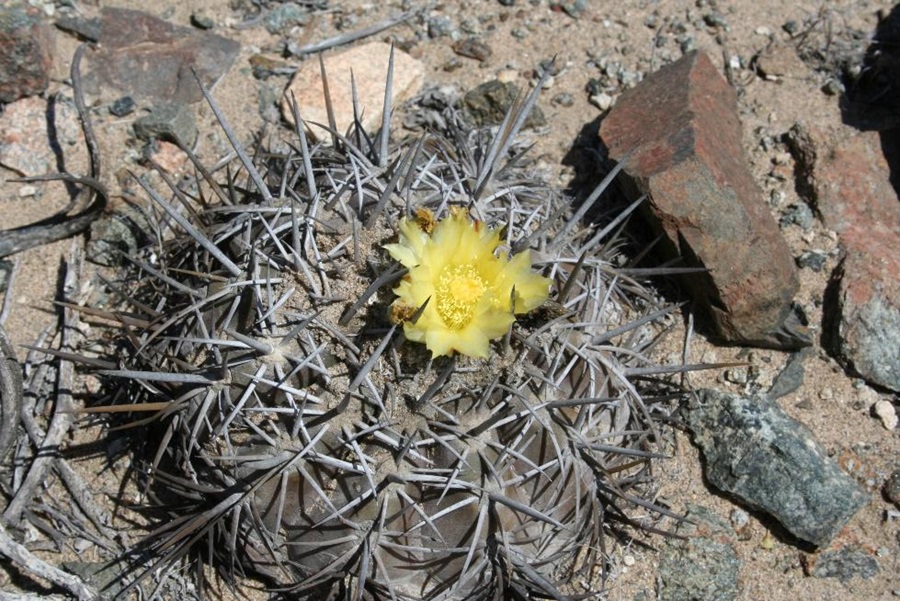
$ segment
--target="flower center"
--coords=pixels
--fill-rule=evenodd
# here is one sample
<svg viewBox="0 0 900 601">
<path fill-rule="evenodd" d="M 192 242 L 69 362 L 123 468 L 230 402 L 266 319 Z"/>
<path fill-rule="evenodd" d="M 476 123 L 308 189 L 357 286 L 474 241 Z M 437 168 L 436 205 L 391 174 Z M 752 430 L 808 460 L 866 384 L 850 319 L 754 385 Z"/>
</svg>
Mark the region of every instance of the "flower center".
<svg viewBox="0 0 900 601">
<path fill-rule="evenodd" d="M 437 311 L 444 323 L 452 330 L 459 330 L 466 326 L 473 318 L 478 303 L 486 291 L 486 287 L 484 282 L 473 265 L 466 265 L 446 266 L 441 272 L 436 290 Z"/>
</svg>

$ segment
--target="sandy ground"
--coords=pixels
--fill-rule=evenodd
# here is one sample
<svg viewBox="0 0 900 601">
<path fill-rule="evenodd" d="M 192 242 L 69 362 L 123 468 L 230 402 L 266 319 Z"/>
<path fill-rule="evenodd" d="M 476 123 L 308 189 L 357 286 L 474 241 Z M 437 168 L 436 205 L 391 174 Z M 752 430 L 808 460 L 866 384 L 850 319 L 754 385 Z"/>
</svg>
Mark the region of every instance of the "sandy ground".
<svg viewBox="0 0 900 601">
<path fill-rule="evenodd" d="M 483 63 L 455 56 L 450 38 L 420 39 L 410 52 L 424 62 L 427 84 L 453 84 L 465 91 L 502 73 L 527 86 L 537 62 L 556 56 L 563 68 L 540 99 L 548 124 L 536 139 L 535 154 L 554 169 L 560 186 L 568 186 L 575 172 L 563 163 L 584 128 L 603 114 L 588 101 L 585 85 L 601 74 L 593 62 L 603 57 L 620 62 L 629 72 L 646 73 L 681 53 L 667 22 L 682 21 L 697 48 L 707 51 L 722 70 L 738 56 L 744 67 L 771 42 L 788 43 L 782 24 L 822 15 L 836 33 L 854 28 L 872 34 L 878 10 L 890 10 L 890 1 L 804 2 L 786 3 L 775 0 L 644 1 L 588 2 L 578 19 L 548 8 L 547 3 L 518 0 L 509 8 L 494 0 L 439 2 L 425 15 L 450 17 L 455 27 L 472 31 L 491 46 L 494 54 Z M 874 578 L 843 581 L 806 577 L 801 564 L 802 551 L 771 530 L 771 524 L 750 516 L 749 538 L 737 544 L 742 563 L 740 600 L 885 600 L 897 597 L 900 521 L 885 516 L 891 506 L 881 496 L 880 485 L 898 465 L 898 432 L 888 432 L 868 409 L 877 398 L 888 398 L 850 376 L 820 346 L 818 341 L 807 363 L 804 387 L 777 402 L 787 413 L 808 425 L 831 455 L 842 458 L 872 495 L 872 502 L 853 519 L 837 543 L 859 543 L 876 555 L 880 571 Z M 771 177 L 775 156 L 786 151 L 783 145 L 768 149 L 761 146 L 763 136 L 780 136 L 799 120 L 836 127 L 841 121 L 836 98 L 820 91 L 825 77 L 800 63 L 801 68 L 778 81 L 765 81 L 748 68 L 734 70 L 744 128 L 745 146 L 754 173 L 764 190 L 786 194 L 782 207 L 798 200 L 789 169 L 786 181 Z M 203 9 L 218 25 L 218 33 L 242 42 L 240 57 L 213 92 L 242 139 L 247 140 L 262 126 L 252 76 L 247 59 L 260 50 L 274 54 L 276 38 L 260 27 L 238 31 L 225 25 L 236 15 L 224 1 L 142 3 L 130 0 L 76 4 L 88 14 L 100 5 L 143 9 L 181 25 L 188 25 L 192 11 Z M 18 254 L 19 270 L 6 327 L 15 345 L 31 344 L 42 330 L 55 322 L 50 307 L 61 261 L 74 243 L 63 241 Z M 657 500 L 680 512 L 690 504 L 703 504 L 726 518 L 736 506 L 704 484 L 697 451 L 683 433 L 676 434 L 671 458 L 656 464 L 661 491 Z M 616 601 L 657 599 L 658 537 L 643 538 L 649 549 L 634 545 L 616 548 L 616 573 L 608 588 L 608 599 Z M 423 2 L 354 3 L 334 1 L 330 12 L 319 15 L 296 35 L 305 43 L 334 35 L 336 22 L 355 30 Z M 98 110 L 96 119 L 106 182 L 116 195 L 121 168 L 139 169 L 127 128 L 137 113 L 120 120 Z M 66 204 L 59 185 L 45 185 L 40 201 L 17 196 L 22 185 L 8 181 L 11 172 L 0 173 L 0 221 L 6 228 L 27 223 Z M 689 352 L 693 361 L 748 361 L 754 380 L 764 389 L 788 358 L 784 352 L 716 347 L 695 335 Z M 814 325 L 821 324 L 821 301 L 829 272 L 838 260 L 832 255 L 822 273 L 801 270 L 802 286 L 798 298 Z M 795 256 L 810 248 L 836 249 L 835 237 L 817 222 L 810 234 L 794 227 L 783 230 Z M 59 32 L 51 93 L 68 87 L 63 83 L 76 41 Z M 201 133 L 197 154 L 213 161 L 221 149 L 212 136 L 203 135 L 213 129 L 209 108 L 196 104 Z M 75 462 L 90 482 L 114 495 L 117 470 L 101 472 L 101 459 Z M 692 375 L 691 383 L 740 392 L 744 388 L 718 372 Z M 407 43 L 426 27 L 415 20 L 375 37 Z M 83 173 L 86 160 L 83 150 L 73 149 L 64 155 L 69 170 Z M 728 27 L 706 25 L 702 17 L 714 10 L 723 16 Z M 550 101 L 561 93 L 571 93 L 571 107 Z M 0 587 L 7 588 L 10 572 L 0 571 Z M 668 351 L 671 359 L 677 358 L 677 334 Z M 285 81 L 271 80 L 266 84 L 278 89 Z M 658 34 L 668 40 L 662 46 L 653 42 Z M 461 68 L 446 69 L 458 58 Z"/>
</svg>

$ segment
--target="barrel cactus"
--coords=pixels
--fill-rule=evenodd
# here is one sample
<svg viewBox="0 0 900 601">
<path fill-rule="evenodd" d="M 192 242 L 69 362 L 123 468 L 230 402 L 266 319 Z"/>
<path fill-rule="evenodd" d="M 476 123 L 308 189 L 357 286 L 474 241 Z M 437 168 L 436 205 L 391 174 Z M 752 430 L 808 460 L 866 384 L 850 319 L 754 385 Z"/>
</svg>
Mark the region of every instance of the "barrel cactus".
<svg viewBox="0 0 900 601">
<path fill-rule="evenodd" d="M 538 85 L 492 133 L 452 125 L 449 130 L 397 141 L 389 136 L 390 106 L 378 136 L 322 128 L 327 145 L 308 136 L 299 106 L 295 141 L 283 152 L 243 149 L 209 95 L 209 100 L 234 147 L 235 160 L 225 168 L 211 170 L 190 154 L 199 175 L 194 188 L 172 183 L 165 193 L 144 186 L 156 209 L 158 244 L 130 260 L 134 266 L 116 288 L 129 303 L 116 362 L 91 362 L 116 387 L 113 404 L 148 431 L 144 483 L 152 504 L 167 517 L 143 544 L 152 559 L 144 574 L 187 557 L 203 557 L 230 573 L 255 573 L 295 598 L 456 599 L 555 598 L 587 586 L 591 571 L 603 572 L 605 541 L 617 523 L 630 521 L 628 507 L 648 508 L 663 404 L 647 402 L 639 380 L 669 370 L 648 358 L 660 330 L 651 328 L 670 312 L 622 266 L 615 232 L 620 218 L 601 229 L 585 220 L 607 182 L 580 205 L 536 176 L 515 139 L 539 92 Z"/>
</svg>

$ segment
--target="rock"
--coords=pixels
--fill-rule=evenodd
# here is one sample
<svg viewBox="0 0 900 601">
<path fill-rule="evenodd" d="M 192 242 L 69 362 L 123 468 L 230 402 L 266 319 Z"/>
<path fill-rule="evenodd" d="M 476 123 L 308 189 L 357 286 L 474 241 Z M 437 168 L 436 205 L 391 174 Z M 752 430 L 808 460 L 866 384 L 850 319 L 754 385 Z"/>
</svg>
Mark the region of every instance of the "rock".
<svg viewBox="0 0 900 601">
<path fill-rule="evenodd" d="M 179 173 L 188 160 L 188 156 L 175 144 L 161 140 L 153 140 L 148 149 L 147 156 L 164 171 L 169 174 L 174 174 Z"/>
<path fill-rule="evenodd" d="M 351 78 L 351 69 L 355 81 L 359 108 L 365 130 L 371 133 L 381 125 L 386 79 L 391 48 L 389 44 L 381 42 L 372 42 L 341 53 L 328 55 L 324 60 L 329 89 L 335 114 L 336 127 L 339 132 L 346 132 L 353 123 L 353 112 Z M 281 105 L 283 117 L 293 126 L 294 120 L 291 104 L 292 96 L 296 98 L 302 119 L 308 123 L 315 123 L 327 126 L 328 120 L 320 68 L 318 59 L 302 63 L 284 94 Z M 424 75 L 424 68 L 421 62 L 395 48 L 392 90 L 392 104 L 396 106 L 416 93 L 421 85 Z M 314 126 L 310 131 L 316 137 L 322 137 L 323 130 Z"/>
<path fill-rule="evenodd" d="M 464 95 L 464 104 L 477 125 L 482 126 L 499 125 L 520 92 L 519 87 L 512 83 L 505 83 L 495 80 L 481 84 Z M 535 105 L 524 125 L 525 129 L 546 125 L 546 119 L 540 107 Z"/>
<path fill-rule="evenodd" d="M 51 111 L 48 102 L 38 97 L 30 97 L 21 99 L 6 106 L 0 118 L 0 164 L 24 176 L 35 176 L 57 171 L 59 158 L 54 151 L 64 150 L 80 142 L 82 138 L 80 126 L 75 108 L 66 100 L 53 101 Z M 53 138 L 51 138 L 48 123 L 48 115 L 53 115 Z"/>
<path fill-rule="evenodd" d="M 47 23 L 41 21 L 38 10 L 14 6 L 0 6 L 0 103 L 10 103 L 22 98 L 39 94 L 48 88 L 54 43 L 52 31 Z"/>
<path fill-rule="evenodd" d="M 810 344 L 808 333 L 797 323 L 790 304 L 799 284 L 791 254 L 747 165 L 742 148 L 742 129 L 736 110 L 736 94 L 703 52 L 693 52 L 647 77 L 642 83 L 623 93 L 601 125 L 600 134 L 613 160 L 625 160 L 623 186 L 636 196 L 646 192 L 645 214 L 655 229 L 664 236 L 665 252 L 681 256 L 687 265 L 706 268 L 708 272 L 683 279 L 689 292 L 711 317 L 715 336 L 727 342 L 779 348 L 795 348 Z"/>
<path fill-rule="evenodd" d="M 815 272 L 820 272 L 824 269 L 828 256 L 827 254 L 821 252 L 811 251 L 804 251 L 796 260 L 798 267 L 810 269 Z"/>
<path fill-rule="evenodd" d="M 896 251 L 900 242 L 900 230 L 871 227 L 846 230 L 841 236 L 841 240 L 847 247 L 846 255 L 838 268 L 836 275 L 840 280 L 837 295 L 837 306 L 825 305 L 837 310 L 839 314 L 829 328 L 831 333 L 830 346 L 853 372 L 870 382 L 900 392 L 900 286 L 900 256 Z"/>
<path fill-rule="evenodd" d="M 836 549 L 830 549 L 814 555 L 807 555 L 803 557 L 804 570 L 810 576 L 820 578 L 838 578 L 840 582 L 845 583 L 856 577 L 867 579 L 871 578 L 877 574 L 879 570 L 877 562 L 872 553 L 861 547 L 853 545 Z"/>
<path fill-rule="evenodd" d="M 826 304 L 826 346 L 852 371 L 872 383 L 900 391 L 900 318 L 900 259 L 895 250 L 900 243 L 900 202 L 890 180 L 890 167 L 883 155 L 878 133 L 858 132 L 846 126 L 831 136 L 815 127 L 797 124 L 789 132 L 788 141 L 798 163 L 799 189 L 814 203 L 826 226 L 836 231 L 845 255 L 835 274 L 834 301 Z"/>
<path fill-rule="evenodd" d="M 109 108 L 109 112 L 116 117 L 123 117 L 132 113 L 136 109 L 136 104 L 130 96 L 123 96 L 112 103 Z"/>
<path fill-rule="evenodd" d="M 790 204 L 778 223 L 783 227 L 790 225 L 796 225 L 806 231 L 810 230 L 814 223 L 814 216 L 812 211 L 806 203 Z"/>
<path fill-rule="evenodd" d="M 900 228 L 900 203 L 890 180 L 891 167 L 884 157 L 879 136 L 876 132 L 860 132 L 843 125 L 838 131 L 827 132 L 815 127 L 800 123 L 793 126 L 787 136 L 789 147 L 797 162 L 798 189 L 814 206 L 826 227 L 840 233 L 853 226 L 867 228 L 877 224 L 890 228 Z"/>
<path fill-rule="evenodd" d="M 291 3 L 287 3 L 278 5 L 270 10 L 265 21 L 267 31 L 273 35 L 284 32 L 293 27 L 308 25 L 311 19 L 310 9 Z"/>
<path fill-rule="evenodd" d="M 433 39 L 448 36 L 453 32 L 453 21 L 447 16 L 440 15 L 429 18 L 427 22 L 427 28 L 428 36 Z"/>
<path fill-rule="evenodd" d="M 885 497 L 899 509 L 900 509 L 900 469 L 895 469 L 891 475 L 885 483 L 883 490 Z"/>
<path fill-rule="evenodd" d="M 195 72 L 205 87 L 212 88 L 231 67 L 240 49 L 240 43 L 206 31 L 199 31 L 193 28 L 177 26 L 140 11 L 106 7 L 101 14 L 100 47 L 88 54 L 89 70 L 84 77 L 85 88 L 90 94 L 108 102 L 125 94 L 142 103 L 174 102 L 191 103 L 201 100 L 203 96 L 193 74 Z"/>
<path fill-rule="evenodd" d="M 452 48 L 455 53 L 461 56 L 474 59 L 484 63 L 492 54 L 492 49 L 485 42 L 473 37 L 468 38 L 459 40 L 452 45 Z"/>
<path fill-rule="evenodd" d="M 852 478 L 842 472 L 804 425 L 786 415 L 776 404 L 764 397 L 742 397 L 705 388 L 698 393 L 699 402 L 686 411 L 688 425 L 705 458 L 705 476 L 713 486 L 733 496 L 748 506 L 768 513 L 776 519 L 793 535 L 816 546 L 826 545 L 868 500 L 867 495 Z"/>
<path fill-rule="evenodd" d="M 793 353 L 786 362 L 785 366 L 775 377 L 766 395 L 769 400 L 774 400 L 788 395 L 800 389 L 804 383 L 805 371 L 803 363 L 807 357 L 811 355 L 810 349 L 806 348 L 798 352 Z"/>
<path fill-rule="evenodd" d="M 786 45 L 778 44 L 760 53 L 756 65 L 761 76 L 768 80 L 778 80 L 784 77 L 797 78 L 804 76 L 810 70 L 800 58 L 792 45 Z"/>
<path fill-rule="evenodd" d="M 659 597 L 660 601 L 684 601 L 707 600 L 728 601 L 736 598 L 739 591 L 739 579 L 740 563 L 734 545 L 734 539 L 729 524 L 717 515 L 703 507 L 691 506 L 686 517 L 688 521 L 680 523 L 675 534 L 684 539 L 672 538 L 666 540 L 660 556 L 659 573 L 662 583 Z"/>
<path fill-rule="evenodd" d="M 106 213 L 90 225 L 90 239 L 86 248 L 86 255 L 89 260 L 95 263 L 106 266 L 118 266 L 123 264 L 123 255 L 132 255 L 148 242 L 148 233 L 154 230 L 143 213 L 130 205 L 125 205 L 112 212 Z"/>
<path fill-rule="evenodd" d="M 897 413 L 892 403 L 889 401 L 881 399 L 874 404 L 872 409 L 874 414 L 882 421 L 882 423 L 887 430 L 891 431 L 895 430 L 898 424 L 898 418 Z"/>
<path fill-rule="evenodd" d="M 193 111 L 187 106 L 179 103 L 165 103 L 152 107 L 151 113 L 135 120 L 133 124 L 135 134 L 139 139 L 146 140 L 157 138 L 169 139 L 176 137 L 188 146 L 193 146 L 198 134 L 196 122 Z"/>
</svg>

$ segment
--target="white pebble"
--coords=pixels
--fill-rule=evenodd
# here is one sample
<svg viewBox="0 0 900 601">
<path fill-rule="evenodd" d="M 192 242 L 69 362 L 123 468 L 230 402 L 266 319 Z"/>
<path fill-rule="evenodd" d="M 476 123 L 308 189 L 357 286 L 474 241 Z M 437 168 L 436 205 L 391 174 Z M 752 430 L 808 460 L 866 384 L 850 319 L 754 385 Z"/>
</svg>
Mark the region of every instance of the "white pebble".
<svg viewBox="0 0 900 601">
<path fill-rule="evenodd" d="M 590 102 L 601 110 L 606 110 L 610 108 L 615 100 L 611 96 L 605 93 L 599 93 L 601 94 L 594 95 L 589 98 Z"/>
<path fill-rule="evenodd" d="M 874 404 L 874 413 L 881 419 L 882 423 L 887 430 L 892 431 L 896 429 L 899 420 L 895 409 L 890 401 L 884 400 L 880 400 Z"/>
<path fill-rule="evenodd" d="M 37 191 L 36 185 L 27 184 L 20 187 L 18 191 L 18 196 L 21 198 L 31 197 L 36 195 Z"/>
<path fill-rule="evenodd" d="M 623 563 L 624 565 L 629 567 L 634 565 L 636 561 L 634 557 L 630 555 L 626 555 L 624 556 L 623 557 Z"/>
</svg>

